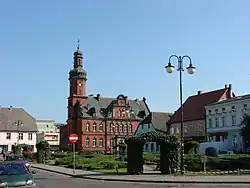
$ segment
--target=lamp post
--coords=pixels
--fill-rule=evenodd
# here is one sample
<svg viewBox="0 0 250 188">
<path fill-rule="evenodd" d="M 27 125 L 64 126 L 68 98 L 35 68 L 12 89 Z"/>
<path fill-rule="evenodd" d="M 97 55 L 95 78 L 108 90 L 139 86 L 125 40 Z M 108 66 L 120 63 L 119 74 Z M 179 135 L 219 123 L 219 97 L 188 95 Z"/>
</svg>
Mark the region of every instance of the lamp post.
<svg viewBox="0 0 250 188">
<path fill-rule="evenodd" d="M 180 100 L 181 118 L 181 164 L 180 169 L 182 174 L 186 173 L 185 172 L 184 163 L 184 136 L 183 113 L 183 97 L 182 80 L 182 72 L 184 71 L 183 62 L 184 59 L 188 59 L 189 61 L 189 66 L 185 69 L 187 69 L 188 74 L 192 74 L 194 73 L 196 69 L 192 64 L 191 58 L 188 56 L 182 56 L 172 55 L 169 57 L 169 61 L 167 66 L 165 66 L 165 68 L 168 73 L 172 73 L 173 72 L 175 67 L 172 65 L 171 60 L 174 58 L 176 58 L 178 62 L 178 66 L 177 71 L 179 71 L 179 80 L 180 96 Z"/>
</svg>

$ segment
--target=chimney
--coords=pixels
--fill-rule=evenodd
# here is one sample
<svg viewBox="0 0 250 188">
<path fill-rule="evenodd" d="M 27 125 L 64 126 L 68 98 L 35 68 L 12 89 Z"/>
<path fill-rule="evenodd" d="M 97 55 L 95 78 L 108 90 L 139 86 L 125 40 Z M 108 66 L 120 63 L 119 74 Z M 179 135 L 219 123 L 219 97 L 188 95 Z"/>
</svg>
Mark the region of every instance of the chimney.
<svg viewBox="0 0 250 188">
<path fill-rule="evenodd" d="M 197 95 L 200 95 L 202 93 L 199 89 L 199 91 L 197 91 Z"/>
<path fill-rule="evenodd" d="M 228 97 L 231 98 L 233 97 L 232 90 L 232 84 L 229 84 L 228 91 Z"/>
<path fill-rule="evenodd" d="M 225 89 L 228 88 L 227 84 L 225 84 Z"/>
<path fill-rule="evenodd" d="M 100 94 L 97 94 L 96 99 L 98 102 L 100 98 Z"/>
</svg>

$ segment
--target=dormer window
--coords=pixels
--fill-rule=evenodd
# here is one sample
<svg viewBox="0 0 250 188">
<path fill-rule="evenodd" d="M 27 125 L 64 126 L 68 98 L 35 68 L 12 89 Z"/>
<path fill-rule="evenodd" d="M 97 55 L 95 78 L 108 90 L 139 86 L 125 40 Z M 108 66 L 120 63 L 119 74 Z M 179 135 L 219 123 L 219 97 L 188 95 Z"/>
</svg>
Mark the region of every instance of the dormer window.
<svg viewBox="0 0 250 188">
<path fill-rule="evenodd" d="M 244 109 L 247 109 L 247 104 L 244 104 Z"/>
<path fill-rule="evenodd" d="M 212 110 L 208 110 L 209 115 L 213 114 L 212 113 Z"/>
</svg>

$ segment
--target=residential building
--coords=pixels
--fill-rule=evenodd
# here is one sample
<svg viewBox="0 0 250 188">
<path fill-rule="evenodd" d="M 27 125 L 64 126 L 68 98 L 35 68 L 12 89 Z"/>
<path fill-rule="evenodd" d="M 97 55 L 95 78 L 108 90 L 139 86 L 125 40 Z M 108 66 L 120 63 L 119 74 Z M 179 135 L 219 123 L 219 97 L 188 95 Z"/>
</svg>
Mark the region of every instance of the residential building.
<svg viewBox="0 0 250 188">
<path fill-rule="evenodd" d="M 45 140 L 49 143 L 51 150 L 59 150 L 60 142 L 60 135 L 58 125 L 57 127 L 54 120 L 38 120 L 36 121 L 38 129 L 37 139 L 37 143 Z"/>
<path fill-rule="evenodd" d="M 15 149 L 17 145 L 23 144 L 30 145 L 32 151 L 36 152 L 36 140 L 37 126 L 35 120 L 35 118 L 33 117 L 27 112 L 22 108 L 4 107 L 0 107 L 0 152 L 4 151 L 7 152 L 15 152 Z"/>
<path fill-rule="evenodd" d="M 205 141 L 206 139 L 206 126 L 205 122 L 206 118 L 205 113 L 205 106 L 222 100 L 229 99 L 235 96 L 232 91 L 232 87 L 230 83 L 229 86 L 225 85 L 225 87 L 221 89 L 203 93 L 199 90 L 196 95 L 191 96 L 184 102 L 183 106 L 183 110 L 184 132 L 184 139 L 189 140 Z M 173 115 L 170 119 L 168 123 L 170 127 L 170 132 L 173 133 L 180 133 L 181 115 L 181 108 L 179 108 Z"/>
<path fill-rule="evenodd" d="M 126 96 L 120 95 L 115 98 L 101 97 L 99 93 L 95 96 L 91 95 L 86 95 L 86 88 L 87 74 L 85 70 L 83 70 L 83 55 L 78 46 L 76 53 L 74 51 L 74 62 L 73 69 L 69 73 L 69 79 L 70 85 L 68 101 L 68 114 L 67 125 L 60 127 L 61 136 L 62 138 L 61 149 L 66 150 L 71 149 L 68 140 L 69 133 L 75 133 L 78 135 L 79 139 L 76 145 L 76 150 L 88 150 L 92 151 L 96 150 L 108 152 L 112 152 L 113 147 L 119 138 L 123 138 L 129 135 L 133 135 L 140 121 L 146 117 L 149 113 L 149 110 L 144 97 L 142 100 L 137 99 L 131 100 Z"/>
<path fill-rule="evenodd" d="M 238 152 L 244 150 L 244 144 L 243 139 L 241 135 L 242 121 L 244 114 L 250 114 L 250 94 L 247 95 L 239 96 L 226 100 L 221 100 L 212 104 L 205 106 L 206 112 L 207 138 L 208 142 L 223 142 L 224 148 L 220 148 L 220 150 L 226 151 L 230 150 Z"/>
<path fill-rule="evenodd" d="M 140 122 L 134 135 L 135 136 L 139 137 L 141 134 L 151 132 L 162 132 L 166 133 L 168 131 L 167 122 L 172 114 L 171 113 L 155 112 L 151 112 L 147 117 Z M 160 146 L 155 142 L 149 142 L 144 145 L 144 152 L 155 153 L 159 153 L 160 151 Z"/>
</svg>

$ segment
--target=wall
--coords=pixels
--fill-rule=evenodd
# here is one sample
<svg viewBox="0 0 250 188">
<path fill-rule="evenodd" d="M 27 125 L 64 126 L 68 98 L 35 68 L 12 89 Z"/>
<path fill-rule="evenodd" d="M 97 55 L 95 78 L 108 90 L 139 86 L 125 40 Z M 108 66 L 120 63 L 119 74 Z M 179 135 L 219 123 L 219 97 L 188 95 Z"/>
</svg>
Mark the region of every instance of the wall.
<svg viewBox="0 0 250 188">
<path fill-rule="evenodd" d="M 91 150 L 104 150 L 105 148 L 105 125 L 103 121 L 99 120 L 79 120 L 81 125 L 82 125 L 81 129 L 77 130 L 81 130 L 82 134 L 80 134 L 81 136 L 81 141 L 78 143 L 86 149 Z M 127 136 L 132 136 L 136 130 L 139 122 L 131 121 L 120 120 L 118 121 L 112 120 L 114 121 L 107 121 L 107 145 L 109 150 L 112 150 L 114 144 L 115 136 L 119 138 Z M 132 131 L 128 131 L 130 130 L 128 128 L 124 129 L 124 126 L 121 132 L 120 125 L 124 125 L 127 124 L 131 124 L 132 126 Z M 102 148 L 98 143 L 94 148 L 93 146 L 93 142 L 94 138 L 98 142 L 103 139 L 103 144 Z M 87 125 L 87 124 L 91 125 L 88 127 L 90 127 L 89 131 L 86 131 Z M 96 130 L 95 132 L 92 125 L 96 124 Z M 90 146 L 86 146 L 89 138 L 90 142 Z M 115 125 L 119 125 L 117 131 L 116 130 L 113 126 L 117 126 Z M 99 130 L 101 123 L 103 127 L 103 130 Z M 113 127 L 112 129 L 110 128 Z"/>
<path fill-rule="evenodd" d="M 57 128 L 55 126 L 55 121 L 51 120 L 37 120 L 36 123 L 38 128 L 38 132 L 56 132 L 57 130 Z"/>
<path fill-rule="evenodd" d="M 204 136 L 206 135 L 205 128 L 205 121 L 203 120 L 196 120 L 192 121 L 184 122 L 184 137 L 193 137 Z M 181 127 L 180 123 L 173 123 L 175 124 L 171 124 L 170 131 L 170 133 L 174 133 L 176 134 L 180 133 Z"/>
<path fill-rule="evenodd" d="M 220 103 L 219 103 L 212 105 L 206 106 L 206 122 L 207 126 L 208 140 L 213 141 L 224 141 L 228 143 L 228 150 L 243 150 L 244 148 L 243 137 L 242 139 L 241 133 L 242 123 L 241 125 L 242 119 L 244 114 L 250 114 L 250 99 L 245 99 L 247 100 L 231 100 Z M 232 144 L 235 142 L 236 140 L 236 144 Z M 216 120 L 217 118 L 217 122 L 216 124 Z"/>
<path fill-rule="evenodd" d="M 38 133 L 37 136 L 37 142 L 43 141 L 46 140 L 49 144 L 50 145 L 58 145 L 59 147 L 60 143 L 60 134 L 58 133 Z"/>
<path fill-rule="evenodd" d="M 139 137 L 141 134 L 149 132 L 156 132 L 156 131 L 152 123 L 148 124 L 140 125 L 137 130 L 135 134 L 136 137 Z M 154 153 L 158 153 L 160 152 L 160 148 L 159 145 L 156 144 L 156 142 L 149 142 L 144 145 L 144 152 Z"/>
<path fill-rule="evenodd" d="M 0 132 L 0 145 L 3 146 L 7 146 L 9 152 L 10 150 L 11 152 L 11 147 L 17 143 L 18 133 L 12 132 L 11 135 L 11 139 L 6 139 L 6 134 L 8 133 L 4 132 Z M 34 133 L 31 132 L 32 136 L 32 140 L 29 140 L 28 137 L 28 133 L 26 132 L 27 133 L 23 133 L 23 140 L 19 139 L 19 144 L 25 144 L 30 145 L 34 147 L 34 152 L 36 152 L 36 133 L 32 132 Z"/>
</svg>

